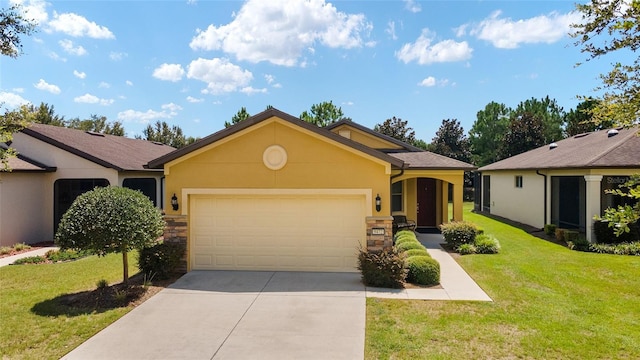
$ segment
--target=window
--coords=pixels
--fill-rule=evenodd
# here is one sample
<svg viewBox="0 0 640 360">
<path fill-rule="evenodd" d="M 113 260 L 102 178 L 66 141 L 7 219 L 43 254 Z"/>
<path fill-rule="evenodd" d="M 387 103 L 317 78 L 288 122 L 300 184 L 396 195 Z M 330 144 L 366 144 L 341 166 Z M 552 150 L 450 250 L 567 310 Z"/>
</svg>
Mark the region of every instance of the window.
<svg viewBox="0 0 640 360">
<path fill-rule="evenodd" d="M 145 195 L 153 202 L 154 206 L 157 206 L 157 202 L 156 181 L 154 178 L 127 178 L 123 180 L 123 187 L 141 191 Z"/>
<path fill-rule="evenodd" d="M 403 211 L 403 182 L 401 181 L 393 184 L 392 183 L 391 194 L 391 202 L 392 212 L 399 212 Z"/>
<path fill-rule="evenodd" d="M 76 197 L 88 191 L 92 190 L 96 187 L 105 187 L 110 185 L 107 179 L 59 179 L 54 182 L 54 230 L 57 231 L 58 225 L 62 217 L 72 204 Z"/>
<path fill-rule="evenodd" d="M 518 188 L 522 188 L 523 186 L 523 177 L 521 176 L 515 176 L 515 187 Z"/>
</svg>

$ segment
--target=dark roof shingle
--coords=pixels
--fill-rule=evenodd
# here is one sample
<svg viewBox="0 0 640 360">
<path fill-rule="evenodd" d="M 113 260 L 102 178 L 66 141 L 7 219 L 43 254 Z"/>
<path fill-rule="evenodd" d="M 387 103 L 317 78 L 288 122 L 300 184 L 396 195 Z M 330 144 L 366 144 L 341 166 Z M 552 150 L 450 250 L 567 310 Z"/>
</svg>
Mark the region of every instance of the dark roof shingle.
<svg viewBox="0 0 640 360">
<path fill-rule="evenodd" d="M 480 168 L 479 171 L 506 170 L 563 169 L 615 167 L 625 168 L 630 167 L 640 167 L 640 139 L 638 135 L 639 127 L 629 129 L 619 129 L 617 134 L 609 137 L 607 131 L 599 131 L 577 135 L 557 142 L 555 148 L 548 145 L 543 146 Z"/>
<path fill-rule="evenodd" d="M 466 170 L 468 171 L 477 169 L 474 165 L 431 152 L 425 151 L 421 151 L 419 152 L 390 153 L 391 156 L 404 161 L 406 169 L 414 169 L 437 170 L 445 169 L 450 170 Z"/>
<path fill-rule="evenodd" d="M 34 124 L 22 130 L 23 133 L 101 165 L 121 171 L 148 170 L 144 167 L 148 162 L 175 150 L 173 147 L 153 142 L 120 136 L 92 133 L 74 129 L 40 124 Z"/>
</svg>

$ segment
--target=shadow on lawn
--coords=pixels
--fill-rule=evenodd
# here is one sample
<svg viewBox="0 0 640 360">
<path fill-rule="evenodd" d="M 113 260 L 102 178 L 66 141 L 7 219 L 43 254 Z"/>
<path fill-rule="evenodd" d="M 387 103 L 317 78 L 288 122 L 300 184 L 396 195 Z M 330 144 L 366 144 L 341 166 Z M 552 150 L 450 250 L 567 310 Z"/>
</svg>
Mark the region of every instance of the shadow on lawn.
<svg viewBox="0 0 640 360">
<path fill-rule="evenodd" d="M 486 212 L 478 211 L 473 211 L 474 213 L 503 223 L 516 228 L 520 229 L 520 230 L 538 238 L 563 247 L 566 247 L 566 243 L 557 240 L 555 236 L 550 236 L 545 233 L 543 229 L 538 228 L 525 224 L 514 221 L 492 214 Z"/>
</svg>

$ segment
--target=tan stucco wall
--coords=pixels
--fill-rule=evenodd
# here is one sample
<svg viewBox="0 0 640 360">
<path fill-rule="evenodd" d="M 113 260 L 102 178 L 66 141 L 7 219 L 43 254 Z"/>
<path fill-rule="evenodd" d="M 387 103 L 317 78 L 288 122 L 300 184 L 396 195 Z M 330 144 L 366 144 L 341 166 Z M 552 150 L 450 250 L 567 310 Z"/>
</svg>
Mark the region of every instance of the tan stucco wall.
<svg viewBox="0 0 640 360">
<path fill-rule="evenodd" d="M 516 221 L 525 224 L 540 228 L 544 228 L 544 177 L 536 174 L 535 171 L 515 171 L 483 172 L 483 175 L 489 175 L 491 178 L 491 206 L 490 213 Z M 523 188 L 515 188 L 515 176 L 523 176 Z"/>
<path fill-rule="evenodd" d="M 349 126 L 345 124 L 337 127 L 331 130 L 334 133 L 338 134 L 342 131 L 348 130 L 350 134 L 349 138 L 354 141 L 367 146 L 374 149 L 402 149 L 402 147 L 398 145 L 367 133 L 353 127 Z"/>
<path fill-rule="evenodd" d="M 165 211 L 169 214 L 185 213 L 183 205 L 188 204 L 188 199 L 181 196 L 184 189 L 371 189 L 373 199 L 378 193 L 383 200 L 381 212 L 375 212 L 375 203 L 371 202 L 371 214 L 390 215 L 389 165 L 379 160 L 357 152 L 343 145 L 331 141 L 314 133 L 278 119 L 272 118 L 168 164 L 165 165 L 166 183 Z M 287 155 L 287 163 L 282 169 L 272 170 L 266 167 L 263 161 L 263 155 L 266 149 L 274 144 L 285 148 Z M 174 192 L 179 198 L 181 209 L 173 211 L 168 201 Z"/>
<path fill-rule="evenodd" d="M 34 243 L 51 239 L 51 230 L 41 225 L 46 224 L 47 217 L 44 208 L 45 189 L 47 174 L 39 172 L 35 173 L 16 172 L 6 173 L 0 172 L 0 246 L 9 246 L 19 243 Z"/>
</svg>

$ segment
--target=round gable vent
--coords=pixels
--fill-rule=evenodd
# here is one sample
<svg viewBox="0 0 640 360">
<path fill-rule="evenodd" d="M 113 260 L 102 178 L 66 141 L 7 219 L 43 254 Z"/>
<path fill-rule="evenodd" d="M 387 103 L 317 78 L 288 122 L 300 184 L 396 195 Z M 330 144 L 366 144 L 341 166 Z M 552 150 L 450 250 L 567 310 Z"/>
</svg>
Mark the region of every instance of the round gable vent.
<svg viewBox="0 0 640 360">
<path fill-rule="evenodd" d="M 287 152 L 282 146 L 278 145 L 272 145 L 265 150 L 263 154 L 263 159 L 264 165 L 268 168 L 272 170 L 278 170 L 282 168 L 286 165 L 287 161 Z"/>
</svg>

